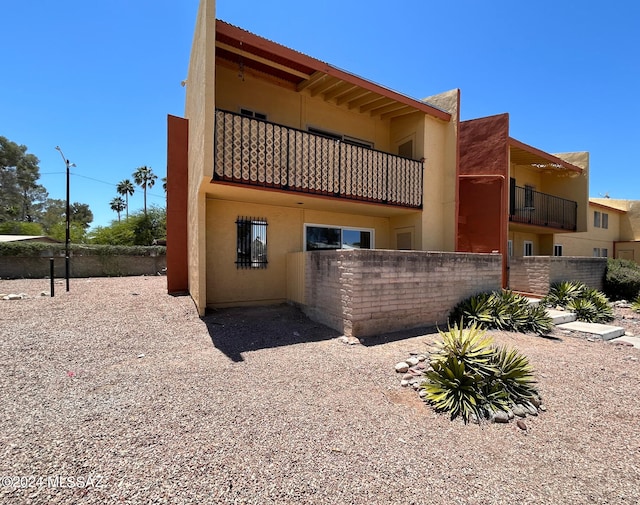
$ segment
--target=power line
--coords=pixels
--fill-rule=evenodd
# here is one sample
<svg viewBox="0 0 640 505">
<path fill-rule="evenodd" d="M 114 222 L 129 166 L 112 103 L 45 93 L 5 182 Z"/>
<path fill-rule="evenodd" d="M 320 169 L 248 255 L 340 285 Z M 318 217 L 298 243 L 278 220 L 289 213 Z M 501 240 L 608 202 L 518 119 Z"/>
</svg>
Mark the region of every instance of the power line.
<svg viewBox="0 0 640 505">
<path fill-rule="evenodd" d="M 112 183 L 98 179 L 87 176 L 80 174 L 70 172 L 71 175 L 82 178 L 97 182 L 114 187 L 117 187 L 117 184 Z M 40 175 L 56 175 L 65 174 L 65 172 L 41 172 Z M 153 193 L 147 192 L 147 196 L 151 196 L 159 198 L 166 198 L 166 195 L 160 195 Z"/>
</svg>

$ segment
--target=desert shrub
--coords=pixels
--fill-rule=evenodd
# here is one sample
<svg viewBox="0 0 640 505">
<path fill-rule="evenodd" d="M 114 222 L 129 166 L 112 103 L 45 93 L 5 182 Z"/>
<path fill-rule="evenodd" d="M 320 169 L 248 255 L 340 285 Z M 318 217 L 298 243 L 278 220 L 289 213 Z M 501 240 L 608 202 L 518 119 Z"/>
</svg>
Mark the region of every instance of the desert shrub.
<svg viewBox="0 0 640 505">
<path fill-rule="evenodd" d="M 638 295 L 638 297 L 632 302 L 631 309 L 635 311 L 636 312 L 640 313 L 640 295 Z"/>
<path fill-rule="evenodd" d="M 604 285 L 604 293 L 612 300 L 633 300 L 640 295 L 640 266 L 633 261 L 620 259 L 608 259 Z"/>
<path fill-rule="evenodd" d="M 456 305 L 449 316 L 449 324 L 456 324 L 463 319 L 468 325 L 475 325 L 480 328 L 522 332 L 534 332 L 538 334 L 546 334 L 550 332 L 553 326 L 552 322 L 546 312 L 529 303 L 525 297 L 509 291 L 498 291 L 489 293 L 481 293 L 463 300 Z"/>
<path fill-rule="evenodd" d="M 595 323 L 603 323 L 611 321 L 614 317 L 613 310 L 607 297 L 601 292 L 595 289 L 589 287 L 582 283 L 574 281 L 563 281 L 552 285 L 548 294 L 542 299 L 541 304 L 548 307 L 560 307 L 565 308 L 575 313 L 576 317 L 579 321 Z"/>
<path fill-rule="evenodd" d="M 570 301 L 580 298 L 587 286 L 581 282 L 575 281 L 562 281 L 551 285 L 549 292 L 541 301 L 542 305 L 552 308 L 558 306 L 565 308 Z"/>
<path fill-rule="evenodd" d="M 452 420 L 460 416 L 465 423 L 474 418 L 482 420 L 501 410 L 506 411 L 517 404 L 532 405 L 531 400 L 537 396 L 533 371 L 526 357 L 516 350 L 495 346 L 491 337 L 486 336 L 486 332 L 475 325 L 465 328 L 454 325 L 448 332 L 439 332 L 442 340 L 436 353 L 432 354 L 431 369 L 424 374 L 425 380 L 420 386 L 425 392 L 427 401 L 432 404 L 436 411 L 449 413 Z"/>
</svg>

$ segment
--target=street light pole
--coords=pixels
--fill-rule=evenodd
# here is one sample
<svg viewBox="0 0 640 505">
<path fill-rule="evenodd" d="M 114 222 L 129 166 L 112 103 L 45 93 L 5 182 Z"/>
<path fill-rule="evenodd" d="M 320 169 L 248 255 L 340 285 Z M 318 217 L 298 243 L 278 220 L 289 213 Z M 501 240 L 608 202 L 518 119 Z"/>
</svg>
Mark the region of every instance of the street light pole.
<svg viewBox="0 0 640 505">
<path fill-rule="evenodd" d="M 66 291 L 69 292 L 69 282 L 70 260 L 69 256 L 70 254 L 70 181 L 70 167 L 75 167 L 76 165 L 70 162 L 64 155 L 60 147 L 57 145 L 55 149 L 59 151 L 65 163 L 66 169 L 66 222 L 65 245 L 65 269 Z"/>
</svg>

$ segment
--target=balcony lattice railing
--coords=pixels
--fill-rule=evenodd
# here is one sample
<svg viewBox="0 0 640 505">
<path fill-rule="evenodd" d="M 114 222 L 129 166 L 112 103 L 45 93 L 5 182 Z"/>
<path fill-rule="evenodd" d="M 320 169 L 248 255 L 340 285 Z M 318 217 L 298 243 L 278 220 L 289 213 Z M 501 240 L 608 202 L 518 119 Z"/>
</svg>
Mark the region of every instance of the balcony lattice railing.
<svg viewBox="0 0 640 505">
<path fill-rule="evenodd" d="M 306 193 L 407 207 L 421 208 L 423 201 L 423 166 L 422 162 L 351 144 L 300 130 L 221 110 L 216 110 L 214 180 Z"/>
<path fill-rule="evenodd" d="M 577 223 L 577 202 L 535 191 L 531 188 L 512 185 L 510 199 L 510 221 L 572 231 L 576 231 Z"/>
</svg>

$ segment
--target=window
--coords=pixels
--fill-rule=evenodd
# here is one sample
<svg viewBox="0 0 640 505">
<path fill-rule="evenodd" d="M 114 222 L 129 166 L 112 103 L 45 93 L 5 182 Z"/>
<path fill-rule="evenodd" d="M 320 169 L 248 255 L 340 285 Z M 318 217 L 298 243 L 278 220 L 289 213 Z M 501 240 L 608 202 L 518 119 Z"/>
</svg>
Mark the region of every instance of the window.
<svg viewBox="0 0 640 505">
<path fill-rule="evenodd" d="M 524 197 L 525 202 L 524 204 L 525 208 L 534 208 L 534 193 L 535 189 L 534 186 L 530 185 L 525 185 L 525 199 Z"/>
<path fill-rule="evenodd" d="M 240 114 L 244 116 L 250 117 L 262 120 L 266 120 L 267 119 L 267 115 L 263 113 L 256 112 L 249 109 L 241 108 L 240 110 Z"/>
<path fill-rule="evenodd" d="M 593 257 L 600 257 L 600 248 L 593 248 Z"/>
<path fill-rule="evenodd" d="M 553 249 L 553 255 L 556 256 L 563 256 L 563 246 L 560 244 L 554 244 Z"/>
<path fill-rule="evenodd" d="M 599 228 L 601 227 L 601 213 L 597 211 L 594 211 L 594 227 Z"/>
<path fill-rule="evenodd" d="M 307 130 L 311 133 L 322 136 L 349 144 L 369 149 L 373 149 L 374 145 L 373 142 L 371 142 L 335 133 L 312 127 L 308 127 Z"/>
<path fill-rule="evenodd" d="M 524 241 L 524 250 L 523 255 L 526 256 L 532 256 L 533 254 L 533 242 L 529 241 Z"/>
<path fill-rule="evenodd" d="M 267 223 L 266 219 L 262 218 L 238 217 L 236 222 L 237 228 L 237 254 L 236 265 L 238 269 L 253 268 L 267 268 Z"/>
<path fill-rule="evenodd" d="M 305 225 L 305 251 L 324 250 L 347 249 L 371 249 L 373 246 L 373 230 L 341 227 L 334 227 L 315 225 Z"/>
<path fill-rule="evenodd" d="M 398 155 L 405 158 L 413 159 L 413 141 L 412 139 L 403 143 L 398 146 Z"/>
<path fill-rule="evenodd" d="M 608 257 L 608 249 L 606 248 L 601 248 L 600 254 L 601 252 L 601 257 Z"/>
<path fill-rule="evenodd" d="M 508 257 L 513 257 L 513 240 L 508 240 L 508 249 L 507 247 L 508 253 Z"/>
<path fill-rule="evenodd" d="M 604 229 L 608 229 L 608 214 L 606 213 L 602 213 L 602 218 L 601 222 L 603 230 Z"/>
</svg>

